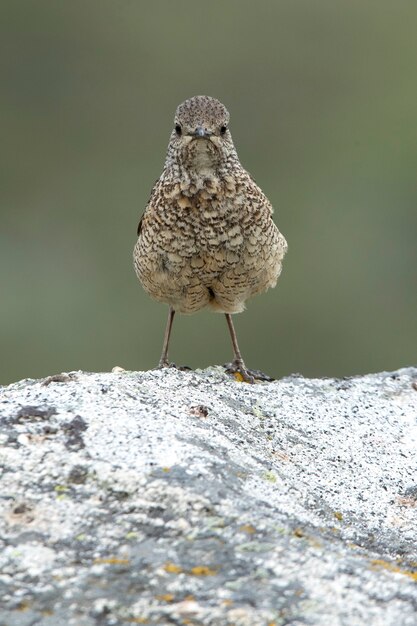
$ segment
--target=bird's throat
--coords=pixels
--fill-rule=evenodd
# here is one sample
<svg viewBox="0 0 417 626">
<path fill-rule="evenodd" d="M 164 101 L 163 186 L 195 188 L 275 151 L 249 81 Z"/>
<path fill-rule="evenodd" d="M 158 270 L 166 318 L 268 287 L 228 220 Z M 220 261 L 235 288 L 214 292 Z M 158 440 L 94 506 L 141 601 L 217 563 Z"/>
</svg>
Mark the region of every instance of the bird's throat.
<svg viewBox="0 0 417 626">
<path fill-rule="evenodd" d="M 209 141 L 202 139 L 197 139 L 190 144 L 188 154 L 188 165 L 189 169 L 199 173 L 200 174 L 213 174 L 216 170 L 219 158 L 217 148 Z"/>
</svg>

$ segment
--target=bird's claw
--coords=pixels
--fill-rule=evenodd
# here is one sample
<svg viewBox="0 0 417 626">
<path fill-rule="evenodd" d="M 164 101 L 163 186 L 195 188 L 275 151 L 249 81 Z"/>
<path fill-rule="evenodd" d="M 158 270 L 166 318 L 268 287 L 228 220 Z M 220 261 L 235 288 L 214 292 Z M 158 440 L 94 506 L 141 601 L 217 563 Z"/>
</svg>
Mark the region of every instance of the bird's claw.
<svg viewBox="0 0 417 626">
<path fill-rule="evenodd" d="M 247 368 L 244 363 L 238 360 L 234 361 L 224 365 L 226 372 L 235 376 L 235 378 L 241 382 L 245 382 L 250 384 L 254 384 L 258 381 L 270 382 L 274 380 L 273 378 L 263 372 L 259 370 L 255 370 Z"/>
</svg>

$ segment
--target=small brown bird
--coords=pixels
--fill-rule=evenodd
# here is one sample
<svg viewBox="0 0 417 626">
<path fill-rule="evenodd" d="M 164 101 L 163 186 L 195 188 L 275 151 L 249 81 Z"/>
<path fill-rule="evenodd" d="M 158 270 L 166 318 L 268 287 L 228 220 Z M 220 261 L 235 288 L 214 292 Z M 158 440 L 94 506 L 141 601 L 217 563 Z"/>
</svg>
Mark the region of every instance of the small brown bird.
<svg viewBox="0 0 417 626">
<path fill-rule="evenodd" d="M 287 249 L 287 242 L 272 220 L 272 205 L 240 163 L 229 129 L 229 113 L 221 102 L 209 96 L 197 96 L 184 101 L 177 109 L 163 172 L 153 187 L 149 201 L 138 227 L 138 239 L 134 249 L 134 265 L 136 273 L 146 292 L 154 299 L 169 304 L 169 313 L 159 368 L 168 367 L 168 345 L 175 312 L 193 313 L 207 306 L 214 310 L 225 314 L 233 346 L 234 358 L 227 371 L 240 373 L 244 381 L 254 382 L 254 377 L 262 378 L 261 374 L 247 369 L 240 353 L 231 315 L 243 311 L 246 299 L 275 286 L 281 271 L 282 261 Z"/>
</svg>

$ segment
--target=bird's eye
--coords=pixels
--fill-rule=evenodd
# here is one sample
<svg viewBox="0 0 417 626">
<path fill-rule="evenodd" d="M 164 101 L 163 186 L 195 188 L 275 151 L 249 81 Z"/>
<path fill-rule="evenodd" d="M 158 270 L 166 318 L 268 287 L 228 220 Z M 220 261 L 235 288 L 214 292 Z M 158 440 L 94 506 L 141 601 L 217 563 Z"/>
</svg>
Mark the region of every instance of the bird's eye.
<svg viewBox="0 0 417 626">
<path fill-rule="evenodd" d="M 227 126 L 223 125 L 222 127 L 221 125 L 220 131 L 221 135 L 224 135 L 225 134 L 227 130 Z"/>
<path fill-rule="evenodd" d="M 182 132 L 182 129 L 180 125 L 178 124 L 176 124 L 175 127 L 176 134 L 179 136 L 181 136 Z"/>
</svg>

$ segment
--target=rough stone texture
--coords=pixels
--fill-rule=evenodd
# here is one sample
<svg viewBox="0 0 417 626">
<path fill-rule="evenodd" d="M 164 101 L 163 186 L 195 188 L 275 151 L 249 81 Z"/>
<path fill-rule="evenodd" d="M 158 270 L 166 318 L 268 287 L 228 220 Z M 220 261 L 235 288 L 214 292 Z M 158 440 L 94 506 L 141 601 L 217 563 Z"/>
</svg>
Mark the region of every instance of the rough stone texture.
<svg viewBox="0 0 417 626">
<path fill-rule="evenodd" d="M 0 468 L 0 626 L 110 626 L 114 624 L 185 624 L 215 626 L 342 625 L 416 625 L 417 617 L 417 368 L 347 379 L 309 380 L 297 375 L 269 384 L 248 385 L 230 380 L 220 367 L 198 372 L 157 371 L 92 374 L 77 372 L 40 381 L 25 380 L 0 390 Z"/>
</svg>

